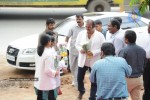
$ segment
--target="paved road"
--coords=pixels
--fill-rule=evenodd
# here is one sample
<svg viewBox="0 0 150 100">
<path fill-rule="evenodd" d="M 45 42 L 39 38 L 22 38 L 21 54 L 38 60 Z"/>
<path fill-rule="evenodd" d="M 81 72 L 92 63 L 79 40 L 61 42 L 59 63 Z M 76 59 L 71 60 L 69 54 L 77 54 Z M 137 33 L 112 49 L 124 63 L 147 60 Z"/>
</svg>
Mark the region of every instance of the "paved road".
<svg viewBox="0 0 150 100">
<path fill-rule="evenodd" d="M 0 10 L 0 18 L 3 19 L 19 19 L 17 18 L 21 19 L 32 18 L 30 19 L 37 18 L 35 19 L 40 18 L 38 19 L 44 18 L 48 18 L 46 17 L 51 16 L 59 18 L 73 15 L 74 14 L 86 12 L 88 11 L 84 8 L 38 8 L 28 7 L 24 8 L 24 7 L 19 8 L 13 7 L 14 8 L 10 7 L 1 7 Z"/>
<path fill-rule="evenodd" d="M 88 11 L 86 9 L 82 7 L 70 8 L 37 8 L 29 7 L 23 8 L 25 7 L 20 8 L 12 7 L 14 8 L 10 7 L 0 7 L 0 18 L 3 19 L 1 18 L 5 19 L 8 18 L 13 19 L 11 18 L 17 19 L 18 18 L 27 18 L 27 16 L 31 18 L 35 17 L 36 18 L 44 18 L 48 16 L 54 16 L 58 18 L 61 18 L 63 16 L 69 16 L 79 13 L 84 13 Z M 119 11 L 119 7 L 113 7 L 112 6 L 111 11 Z M 16 14 L 18 17 L 16 18 Z"/>
</svg>

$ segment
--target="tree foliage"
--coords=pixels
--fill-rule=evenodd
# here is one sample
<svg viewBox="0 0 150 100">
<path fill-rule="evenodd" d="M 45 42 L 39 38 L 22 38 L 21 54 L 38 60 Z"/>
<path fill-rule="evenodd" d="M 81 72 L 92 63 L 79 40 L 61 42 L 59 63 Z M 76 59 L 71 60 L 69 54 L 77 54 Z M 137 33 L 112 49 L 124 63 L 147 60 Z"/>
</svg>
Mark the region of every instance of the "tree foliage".
<svg viewBox="0 0 150 100">
<path fill-rule="evenodd" d="M 139 0 L 130 0 L 130 4 L 129 4 L 131 7 L 136 4 L 139 4 L 140 2 L 140 5 L 138 9 L 139 9 L 141 15 L 142 14 L 143 15 L 148 9 L 148 5 L 149 7 L 149 11 L 150 9 L 150 0 L 141 0 L 143 1 Z"/>
</svg>

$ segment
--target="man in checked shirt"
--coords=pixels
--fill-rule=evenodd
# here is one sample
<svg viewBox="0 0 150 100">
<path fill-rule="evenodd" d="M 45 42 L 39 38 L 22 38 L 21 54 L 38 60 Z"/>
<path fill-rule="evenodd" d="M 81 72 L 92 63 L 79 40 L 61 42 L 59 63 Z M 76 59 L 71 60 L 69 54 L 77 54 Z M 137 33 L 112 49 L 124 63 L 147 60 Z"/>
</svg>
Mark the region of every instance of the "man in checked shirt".
<svg viewBox="0 0 150 100">
<path fill-rule="evenodd" d="M 127 100 L 128 94 L 126 79 L 127 76 L 128 78 L 131 74 L 132 70 L 130 66 L 131 65 L 128 65 L 124 58 L 118 57 L 115 56 L 115 48 L 113 44 L 111 43 L 103 43 L 101 49 L 101 57 L 103 58 L 95 62 L 92 68 L 91 75 L 90 74 L 90 79 L 92 83 L 96 83 L 97 85 L 97 100 Z"/>
</svg>

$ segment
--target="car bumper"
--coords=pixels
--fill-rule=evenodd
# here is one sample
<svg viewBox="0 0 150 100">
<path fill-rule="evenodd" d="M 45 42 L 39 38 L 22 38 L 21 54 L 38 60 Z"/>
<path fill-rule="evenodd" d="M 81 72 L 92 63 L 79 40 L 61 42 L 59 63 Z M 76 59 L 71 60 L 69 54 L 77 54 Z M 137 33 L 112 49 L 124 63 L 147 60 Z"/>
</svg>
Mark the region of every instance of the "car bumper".
<svg viewBox="0 0 150 100">
<path fill-rule="evenodd" d="M 24 55 L 22 54 L 22 50 L 20 50 L 16 48 L 9 46 L 7 50 L 6 56 L 7 60 L 7 62 L 11 65 L 13 65 L 11 66 L 19 69 L 34 70 L 35 70 L 35 55 Z"/>
</svg>

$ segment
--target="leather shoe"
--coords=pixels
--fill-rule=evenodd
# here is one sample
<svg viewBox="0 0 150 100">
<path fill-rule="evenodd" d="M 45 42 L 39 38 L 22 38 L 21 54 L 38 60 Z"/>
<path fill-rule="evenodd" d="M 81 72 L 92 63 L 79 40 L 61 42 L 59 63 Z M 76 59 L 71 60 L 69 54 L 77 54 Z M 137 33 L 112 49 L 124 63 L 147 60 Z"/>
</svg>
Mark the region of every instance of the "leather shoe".
<svg viewBox="0 0 150 100">
<path fill-rule="evenodd" d="M 79 93 L 78 98 L 79 100 L 83 100 L 82 99 L 84 93 Z"/>
</svg>

